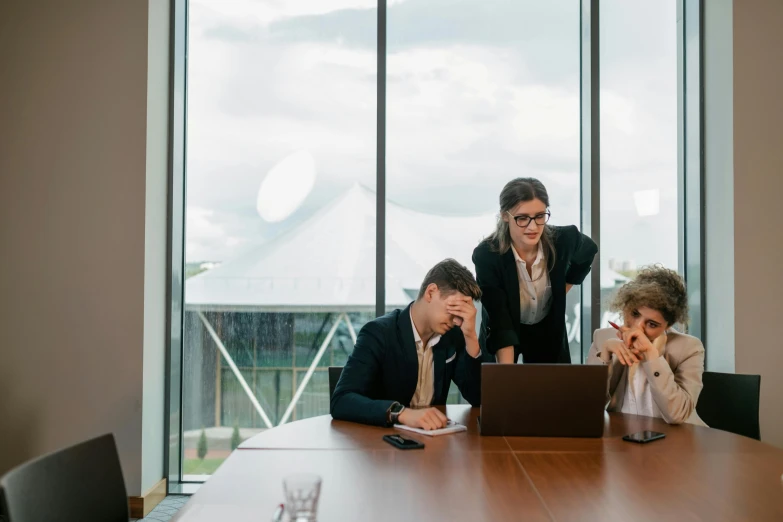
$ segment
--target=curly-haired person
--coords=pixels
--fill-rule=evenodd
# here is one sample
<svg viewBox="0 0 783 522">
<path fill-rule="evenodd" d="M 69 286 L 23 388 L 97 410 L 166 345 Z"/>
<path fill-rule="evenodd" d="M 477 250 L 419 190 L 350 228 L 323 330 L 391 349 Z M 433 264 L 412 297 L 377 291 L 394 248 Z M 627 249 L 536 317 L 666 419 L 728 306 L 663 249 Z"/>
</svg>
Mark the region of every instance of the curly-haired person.
<svg viewBox="0 0 783 522">
<path fill-rule="evenodd" d="M 683 279 L 674 271 L 658 266 L 643 268 L 634 280 L 627 283 L 618 290 L 611 309 L 620 313 L 624 322 L 618 329 L 600 329 L 595 332 L 587 363 L 609 365 L 607 410 L 611 411 L 662 418 L 669 424 L 687 423 L 704 425 L 694 409 L 703 386 L 702 377 L 704 370 L 704 347 L 698 338 L 672 330 L 674 324 L 686 324 L 688 319 L 687 293 Z"/>
</svg>

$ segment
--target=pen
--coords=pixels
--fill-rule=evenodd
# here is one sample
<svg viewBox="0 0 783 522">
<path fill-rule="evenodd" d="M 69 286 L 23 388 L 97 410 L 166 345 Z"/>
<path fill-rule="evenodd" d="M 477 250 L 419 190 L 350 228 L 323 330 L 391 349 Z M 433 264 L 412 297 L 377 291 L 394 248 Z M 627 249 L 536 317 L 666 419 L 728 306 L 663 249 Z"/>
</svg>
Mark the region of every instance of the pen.
<svg viewBox="0 0 783 522">
<path fill-rule="evenodd" d="M 611 321 L 608 321 L 608 322 L 614 329 L 619 330 L 620 330 L 620 327 L 618 325 Z"/>
<path fill-rule="evenodd" d="M 279 504 L 273 515 L 272 520 L 272 522 L 279 522 L 282 520 L 282 516 L 284 511 L 284 506 L 283 504 Z"/>
</svg>

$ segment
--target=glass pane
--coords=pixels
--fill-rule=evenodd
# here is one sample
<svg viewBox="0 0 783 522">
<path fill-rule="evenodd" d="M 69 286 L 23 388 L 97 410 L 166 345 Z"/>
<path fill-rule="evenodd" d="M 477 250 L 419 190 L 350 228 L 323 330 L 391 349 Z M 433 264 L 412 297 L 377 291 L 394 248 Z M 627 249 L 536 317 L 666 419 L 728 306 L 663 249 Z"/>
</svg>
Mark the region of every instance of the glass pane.
<svg viewBox="0 0 783 522">
<path fill-rule="evenodd" d="M 678 269 L 678 205 L 677 38 L 676 34 L 677 0 L 649 0 L 638 2 L 607 0 L 600 3 L 601 159 L 601 247 L 602 327 L 614 316 L 605 310 L 616 288 L 634 275 L 640 266 L 658 263 L 673 269 Z"/>
<path fill-rule="evenodd" d="M 553 225 L 568 225 L 580 223 L 580 120 L 579 3 L 572 0 L 552 0 L 545 2 L 510 0 L 455 0 L 451 1 L 409 0 L 388 6 L 387 102 L 387 241 L 386 308 L 403 307 L 414 297 L 427 270 L 437 262 L 451 256 L 473 270 L 472 251 L 481 240 L 492 232 L 498 211 L 498 196 L 503 186 L 514 177 L 537 177 L 549 191 Z M 580 361 L 579 288 L 568 294 L 568 327 L 574 361 Z"/>
<path fill-rule="evenodd" d="M 283 422 L 329 413 L 327 365 L 344 363 L 352 348 L 354 334 L 375 312 L 375 222 L 377 9 L 375 0 L 339 0 L 327 2 L 190 0 L 189 19 L 186 227 L 186 256 L 183 410 L 186 479 L 198 480 L 211 473 L 230 452 L 236 441 Z M 299 390 L 310 365 L 317 369 L 307 384 Z"/>
<path fill-rule="evenodd" d="M 300 418 L 307 418 L 328 413 L 329 409 L 329 392 L 328 373 L 325 368 L 314 371 L 303 393 L 297 402 L 297 413 Z M 306 375 L 306 371 L 301 370 L 297 372 L 297 382 L 301 383 Z"/>
<path fill-rule="evenodd" d="M 273 424 L 279 423 L 294 394 L 293 381 L 293 373 L 290 367 L 267 368 L 262 363 L 256 371 L 254 387 L 255 393 Z M 264 429 L 265 424 L 258 414 L 254 411 L 253 427 Z"/>
</svg>

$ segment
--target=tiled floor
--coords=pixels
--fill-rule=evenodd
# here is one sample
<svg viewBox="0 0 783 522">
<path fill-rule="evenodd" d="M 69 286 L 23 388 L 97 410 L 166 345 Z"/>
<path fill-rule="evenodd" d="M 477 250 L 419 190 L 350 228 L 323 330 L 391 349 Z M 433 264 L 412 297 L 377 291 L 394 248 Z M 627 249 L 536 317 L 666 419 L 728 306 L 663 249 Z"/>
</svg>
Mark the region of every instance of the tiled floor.
<svg viewBox="0 0 783 522">
<path fill-rule="evenodd" d="M 143 519 L 131 519 L 131 522 L 169 522 L 183 505 L 186 503 L 190 496 L 178 495 L 171 495 L 167 497 L 157 506 Z"/>
</svg>

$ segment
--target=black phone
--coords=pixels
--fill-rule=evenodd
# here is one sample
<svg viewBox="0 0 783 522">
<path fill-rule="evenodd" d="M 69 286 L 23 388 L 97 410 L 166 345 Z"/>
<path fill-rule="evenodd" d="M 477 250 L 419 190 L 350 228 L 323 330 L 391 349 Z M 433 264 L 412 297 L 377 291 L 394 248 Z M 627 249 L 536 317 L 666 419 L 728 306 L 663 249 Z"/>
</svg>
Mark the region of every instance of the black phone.
<svg viewBox="0 0 783 522">
<path fill-rule="evenodd" d="M 405 450 L 412 449 L 420 449 L 424 448 L 424 444 L 416 440 L 403 437 L 397 434 L 392 435 L 384 435 L 383 440 L 399 449 Z"/>
<path fill-rule="evenodd" d="M 666 434 L 659 432 L 651 431 L 647 430 L 647 431 L 638 432 L 624 436 L 623 440 L 630 442 L 641 443 L 646 443 L 664 438 Z"/>
</svg>

